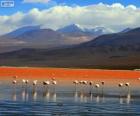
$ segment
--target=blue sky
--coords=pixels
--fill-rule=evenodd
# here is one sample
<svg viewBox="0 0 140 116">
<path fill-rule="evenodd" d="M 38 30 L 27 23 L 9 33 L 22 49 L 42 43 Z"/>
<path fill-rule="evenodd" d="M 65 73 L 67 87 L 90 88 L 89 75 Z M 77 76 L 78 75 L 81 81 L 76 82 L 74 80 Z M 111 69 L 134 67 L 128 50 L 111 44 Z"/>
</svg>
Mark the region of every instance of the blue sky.
<svg viewBox="0 0 140 116">
<path fill-rule="evenodd" d="M 52 0 L 45 4 L 43 3 L 23 3 L 23 0 L 14 0 L 15 2 L 15 7 L 11 8 L 1 8 L 0 6 L 0 15 L 10 15 L 14 13 L 19 11 L 26 12 L 27 12 L 33 8 L 37 8 L 41 10 L 44 9 L 45 9 L 58 5 L 65 5 L 63 4 L 70 6 L 78 5 L 81 6 L 85 6 L 95 4 L 97 4 L 101 2 L 106 4 L 110 4 L 110 5 L 114 3 L 120 3 L 125 6 L 132 4 L 138 7 L 140 7 L 140 0 Z M 0 0 L 1 1 L 3 0 Z"/>
<path fill-rule="evenodd" d="M 42 28 L 48 28 L 56 30 L 57 29 L 73 24 L 77 24 L 83 28 L 87 28 L 104 27 L 110 32 L 118 32 L 126 28 L 133 28 L 140 27 L 140 0 L 14 0 L 15 2 L 15 7 L 9 8 L 4 8 L 0 7 L 0 35 L 22 27 L 25 26 L 30 26 L 41 25 Z"/>
</svg>

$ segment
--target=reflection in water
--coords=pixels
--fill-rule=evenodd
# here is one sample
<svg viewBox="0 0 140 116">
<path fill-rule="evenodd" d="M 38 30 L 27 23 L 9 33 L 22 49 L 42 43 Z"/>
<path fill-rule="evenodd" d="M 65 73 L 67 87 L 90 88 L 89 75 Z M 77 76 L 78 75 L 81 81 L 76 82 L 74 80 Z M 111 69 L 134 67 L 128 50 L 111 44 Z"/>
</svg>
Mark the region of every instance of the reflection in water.
<svg viewBox="0 0 140 116">
<path fill-rule="evenodd" d="M 45 90 L 41 88 L 39 88 L 33 89 L 32 87 L 27 89 L 23 88 L 17 86 L 15 91 L 12 85 L 11 86 L 7 86 L 1 87 L 0 98 L 1 109 L 0 114 L 6 113 L 4 114 L 6 115 L 15 114 L 20 116 L 23 112 L 26 115 L 55 115 L 66 115 L 71 116 L 75 114 L 76 116 L 79 115 L 92 115 L 90 116 L 99 115 L 105 115 L 103 116 L 113 115 L 112 112 L 116 115 L 130 115 L 128 114 L 133 115 L 139 114 L 140 104 L 139 106 L 140 98 L 139 93 L 135 93 L 139 96 L 133 97 L 133 92 L 132 90 L 131 94 L 126 94 L 126 87 L 122 97 L 119 98 L 119 94 L 114 91 L 114 93 L 109 94 L 107 90 L 105 92 L 103 97 L 102 94 L 97 94 L 95 93 L 96 91 L 91 94 L 89 94 L 89 89 L 87 89 L 86 93 L 81 92 L 77 91 L 76 92 L 70 91 L 59 91 L 59 87 L 56 92 L 55 94 L 52 89 L 43 91 Z M 101 103 L 103 102 L 105 97 L 105 103 Z M 104 112 L 109 112 L 106 114 L 102 113 Z M 38 102 L 33 102 L 33 100 L 35 100 Z M 100 89 L 99 93 L 102 90 Z M 133 99 L 133 103 L 132 101 L 131 99 Z M 42 96 L 43 93 L 43 98 Z M 29 101 L 28 99 L 29 96 Z M 45 102 L 48 101 L 50 102 Z"/>
<path fill-rule="evenodd" d="M 102 99 L 102 103 L 105 103 L 105 98 L 103 94 Z"/>
<path fill-rule="evenodd" d="M 50 92 L 47 90 L 46 89 L 43 93 L 43 98 L 47 101 L 51 100 L 50 99 Z"/>
<path fill-rule="evenodd" d="M 25 90 L 26 89 L 22 90 L 22 101 L 26 101 L 25 100 L 26 93 Z"/>
<path fill-rule="evenodd" d="M 75 84 L 74 89 L 75 93 L 77 90 L 77 85 Z"/>
<path fill-rule="evenodd" d="M 126 103 L 129 104 L 130 104 L 131 98 L 131 94 L 128 94 L 126 99 Z"/>
<path fill-rule="evenodd" d="M 88 96 L 84 95 L 84 99 L 83 100 L 85 104 L 87 101 L 87 97 Z"/>
<path fill-rule="evenodd" d="M 25 88 L 21 88 L 20 86 L 20 90 L 17 85 L 17 87 L 13 86 L 14 88 L 11 88 L 11 90 L 13 89 L 12 94 L 12 98 L 10 93 L 10 99 L 14 100 L 12 101 L 16 101 L 20 100 L 17 98 L 21 98 L 19 99 L 23 101 L 28 101 L 29 99 L 29 98 L 33 100 L 34 101 L 38 100 L 39 99 L 44 100 L 45 98 L 45 101 L 51 101 L 55 102 L 59 100 L 60 99 L 57 99 L 58 96 L 63 94 L 59 94 L 58 92 L 57 96 L 55 91 L 54 93 L 51 87 L 49 91 L 47 86 L 47 89 L 45 86 L 45 92 L 44 89 L 41 93 L 41 98 L 39 93 L 37 90 L 40 89 L 35 87 L 36 86 L 31 86 L 32 91 L 28 91 L 31 89 L 26 87 Z M 103 96 L 100 92 L 101 90 L 100 88 L 96 88 L 95 92 L 91 93 L 89 93 L 89 88 L 87 88 L 86 94 L 84 91 L 78 92 L 80 91 L 75 91 L 73 94 L 72 90 L 69 97 L 72 95 L 73 98 L 72 99 L 76 102 L 80 102 L 85 103 L 95 101 L 93 102 L 100 103 L 104 103 L 108 96 L 105 95 L 109 95 L 108 94 L 105 90 L 103 93 L 104 93 Z M 121 86 L 120 88 L 119 87 L 120 91 L 117 91 L 119 92 L 114 96 L 118 99 L 118 103 L 122 104 L 126 103 L 124 104 L 129 104 L 131 103 L 132 105 L 131 101 L 131 97 L 133 98 L 133 93 L 132 95 L 132 97 L 130 93 L 130 89 L 129 87 L 127 88 L 124 87 L 124 90 Z M 119 98 L 119 93 L 120 92 L 120 96 Z M 42 96 L 42 92 L 43 94 L 43 99 Z M 111 95 L 109 96 L 110 98 L 111 96 Z M 113 94 L 112 97 L 114 97 Z M 132 92 L 133 92 L 132 90 L 131 94 Z M 105 96 L 105 100 L 104 99 Z M 91 91 L 91 88 L 90 89 Z M 30 94 L 30 97 L 29 96 Z M 107 104 L 107 101 L 106 102 Z"/>
<path fill-rule="evenodd" d="M 16 92 L 13 92 L 12 96 L 12 100 L 15 101 L 17 100 L 17 97 Z"/>
<path fill-rule="evenodd" d="M 27 90 L 24 92 L 26 93 L 25 96 L 25 100 L 28 101 L 29 99 L 29 94 Z"/>
<path fill-rule="evenodd" d="M 53 92 L 52 97 L 53 102 L 56 102 L 56 97 L 57 99 L 56 93 L 54 93 Z"/>
<path fill-rule="evenodd" d="M 124 93 L 124 90 L 122 82 L 121 84 L 120 82 L 119 87 L 120 91 L 119 89 L 120 93 L 120 97 L 122 97 Z"/>
<path fill-rule="evenodd" d="M 84 98 L 83 92 L 81 92 L 80 95 L 80 102 L 83 102 L 83 98 Z"/>
<path fill-rule="evenodd" d="M 28 101 L 29 94 L 27 88 L 23 89 L 21 94 L 22 96 L 22 101 Z"/>
<path fill-rule="evenodd" d="M 32 93 L 32 97 L 35 102 L 37 98 L 37 92 L 36 87 L 36 83 L 33 84 Z"/>
<path fill-rule="evenodd" d="M 93 101 L 93 96 L 91 92 L 90 97 L 90 101 Z"/>
<path fill-rule="evenodd" d="M 119 102 L 121 104 L 123 104 L 123 97 L 120 97 Z"/>
<path fill-rule="evenodd" d="M 100 101 L 100 96 L 98 94 L 96 98 L 96 103 L 99 103 Z"/>
<path fill-rule="evenodd" d="M 36 101 L 37 99 L 37 91 L 33 91 L 32 94 L 33 100 Z"/>
<path fill-rule="evenodd" d="M 77 90 L 74 94 L 74 101 L 77 102 L 78 100 L 78 94 Z"/>
<path fill-rule="evenodd" d="M 13 87 L 12 96 L 12 100 L 15 101 L 17 100 L 16 89 L 16 85 L 14 83 Z"/>
</svg>

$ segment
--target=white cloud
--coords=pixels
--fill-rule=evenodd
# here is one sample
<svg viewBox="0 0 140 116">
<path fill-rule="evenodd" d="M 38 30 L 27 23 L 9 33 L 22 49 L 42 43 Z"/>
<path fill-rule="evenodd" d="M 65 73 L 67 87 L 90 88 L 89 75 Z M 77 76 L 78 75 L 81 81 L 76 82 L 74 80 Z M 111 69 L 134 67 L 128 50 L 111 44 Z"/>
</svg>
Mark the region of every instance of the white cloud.
<svg viewBox="0 0 140 116">
<path fill-rule="evenodd" d="M 47 3 L 51 0 L 23 0 L 23 3 Z"/>
<path fill-rule="evenodd" d="M 28 12 L 26 13 L 18 12 L 10 16 L 0 16 L 0 34 L 2 34 L 23 26 L 32 25 L 40 25 L 44 28 L 48 28 L 57 29 L 65 26 L 71 24 L 75 23 L 87 28 L 98 27 L 98 26 L 103 27 L 105 27 L 113 31 L 119 31 L 123 29 L 128 27 L 132 28 L 140 26 L 140 20 L 139 22 L 140 16 L 140 9 L 133 5 L 123 6 L 122 4 L 118 3 L 117 3 L 110 5 L 99 3 L 100 4 L 80 7 L 82 6 L 73 6 L 73 7 L 65 5 L 52 7 L 48 9 L 40 10 L 38 8 L 34 8 Z"/>
</svg>

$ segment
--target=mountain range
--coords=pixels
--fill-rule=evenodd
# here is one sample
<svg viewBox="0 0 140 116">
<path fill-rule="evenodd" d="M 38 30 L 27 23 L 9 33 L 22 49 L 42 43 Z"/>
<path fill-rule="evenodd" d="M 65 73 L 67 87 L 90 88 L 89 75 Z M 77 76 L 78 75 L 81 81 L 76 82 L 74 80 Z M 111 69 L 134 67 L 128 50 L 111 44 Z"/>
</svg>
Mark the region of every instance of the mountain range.
<svg viewBox="0 0 140 116">
<path fill-rule="evenodd" d="M 84 42 L 70 46 L 60 48 L 50 49 L 26 48 L 19 50 L 14 51 L 0 54 L 0 65 L 22 66 L 38 66 L 59 67 L 80 68 L 97 68 L 118 69 L 133 69 L 140 68 L 140 60 L 139 62 L 140 56 L 140 28 L 134 28 L 136 29 L 131 29 L 126 31 L 115 33 L 101 35 L 89 41 L 85 42 Z"/>
<path fill-rule="evenodd" d="M 59 32 L 64 33 L 71 36 L 83 36 L 84 35 L 93 36 L 97 37 L 97 36 L 109 33 L 111 33 L 113 32 L 108 29 L 104 27 L 100 27 L 90 28 L 85 28 L 81 26 L 78 24 L 71 24 L 73 25 L 69 25 L 57 30 Z"/>
<path fill-rule="evenodd" d="M 11 32 L 4 35 L 0 36 L 0 52 L 12 51 L 17 49 L 26 48 L 48 48 L 61 47 L 69 45 L 73 45 L 89 41 L 98 36 L 104 34 L 105 28 L 98 27 L 98 30 L 97 28 L 93 29 L 84 29 L 79 26 L 80 25 L 73 24 L 57 30 L 56 31 L 51 29 L 43 29 L 39 26 L 27 26 L 19 28 Z"/>
</svg>

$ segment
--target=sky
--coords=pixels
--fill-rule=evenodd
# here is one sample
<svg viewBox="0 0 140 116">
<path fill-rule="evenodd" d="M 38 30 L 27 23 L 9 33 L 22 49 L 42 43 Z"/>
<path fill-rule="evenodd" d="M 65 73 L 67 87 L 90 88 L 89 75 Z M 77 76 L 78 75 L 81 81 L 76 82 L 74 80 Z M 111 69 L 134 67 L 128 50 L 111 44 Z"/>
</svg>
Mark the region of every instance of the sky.
<svg viewBox="0 0 140 116">
<path fill-rule="evenodd" d="M 24 26 L 28 26 L 41 25 L 42 28 L 50 28 L 55 30 L 71 24 L 79 24 L 81 27 L 86 28 L 104 27 L 113 32 L 116 32 L 124 29 L 129 27 L 130 28 L 140 27 L 140 0 L 13 0 L 15 4 L 15 6 L 10 8 L 2 7 L 0 5 L 0 33 L 1 35 L 9 32 L 16 29 Z M 5 1 L 4 0 L 0 0 L 0 2 Z"/>
</svg>

